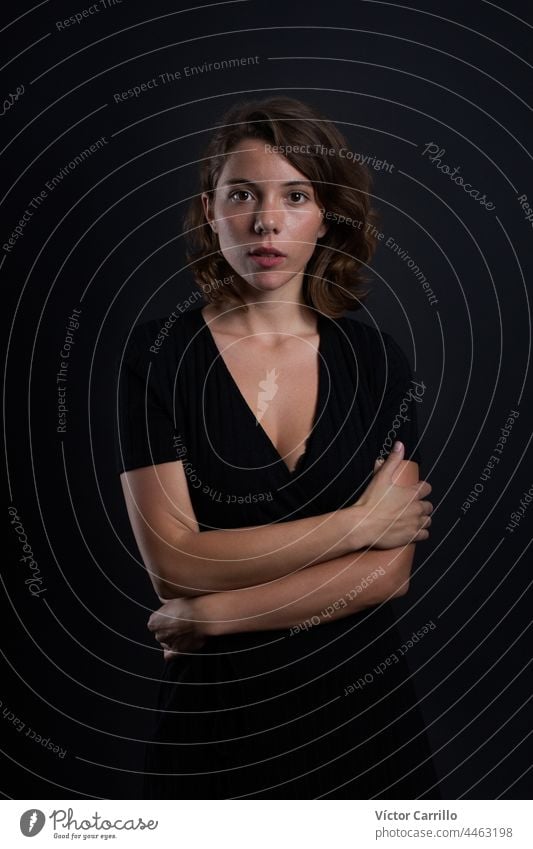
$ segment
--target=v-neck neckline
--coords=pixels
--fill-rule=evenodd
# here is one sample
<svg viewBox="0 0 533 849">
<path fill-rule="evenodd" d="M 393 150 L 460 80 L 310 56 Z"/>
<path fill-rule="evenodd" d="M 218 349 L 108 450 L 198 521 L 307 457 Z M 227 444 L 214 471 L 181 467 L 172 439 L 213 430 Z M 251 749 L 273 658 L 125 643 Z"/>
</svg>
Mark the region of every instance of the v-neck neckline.
<svg viewBox="0 0 533 849">
<path fill-rule="evenodd" d="M 309 458 L 310 446 L 323 413 L 326 376 L 326 368 L 324 356 L 327 323 L 321 313 L 317 311 L 317 330 L 319 337 L 319 343 L 317 348 L 318 364 L 318 385 L 316 402 L 311 429 L 305 441 L 303 453 L 299 456 L 292 471 L 253 412 L 231 372 L 218 346 L 208 323 L 202 313 L 202 307 L 197 310 L 201 322 L 207 334 L 208 341 L 235 393 L 247 412 L 248 417 L 253 421 L 255 431 L 259 433 L 277 462 L 281 464 L 287 476 L 291 479 L 302 471 L 304 464 Z"/>
</svg>

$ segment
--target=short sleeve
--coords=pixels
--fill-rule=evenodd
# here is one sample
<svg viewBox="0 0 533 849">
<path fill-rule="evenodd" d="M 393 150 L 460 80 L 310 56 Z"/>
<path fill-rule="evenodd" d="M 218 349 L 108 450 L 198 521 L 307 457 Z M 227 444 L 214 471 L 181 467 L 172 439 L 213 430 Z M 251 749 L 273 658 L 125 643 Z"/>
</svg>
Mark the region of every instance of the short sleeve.
<svg viewBox="0 0 533 849">
<path fill-rule="evenodd" d="M 378 359 L 377 378 L 377 429 L 378 457 L 386 458 L 390 452 L 395 441 L 400 439 L 405 445 L 404 458 L 421 464 L 421 455 L 419 445 L 418 416 L 418 406 L 422 402 L 425 389 L 424 383 L 413 379 L 413 374 L 408 358 L 402 349 L 390 334 L 381 331 L 380 355 Z"/>
<path fill-rule="evenodd" d="M 176 449 L 176 433 L 172 396 L 172 384 L 164 365 L 149 353 L 150 339 L 154 339 L 154 329 L 143 324 L 134 329 L 128 342 L 122 360 L 118 365 L 117 396 L 117 432 L 115 444 L 116 465 L 119 473 L 133 469 L 181 459 Z"/>
</svg>

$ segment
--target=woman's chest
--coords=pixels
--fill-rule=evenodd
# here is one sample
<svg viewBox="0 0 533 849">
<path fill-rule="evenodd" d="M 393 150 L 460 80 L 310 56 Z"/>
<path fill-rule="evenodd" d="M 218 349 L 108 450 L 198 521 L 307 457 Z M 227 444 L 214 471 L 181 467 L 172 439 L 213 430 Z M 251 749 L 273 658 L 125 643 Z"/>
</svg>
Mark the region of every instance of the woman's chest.
<svg viewBox="0 0 533 849">
<path fill-rule="evenodd" d="M 225 347 L 220 355 L 220 368 L 212 377 L 226 383 L 228 399 L 233 395 L 234 413 L 239 414 L 239 408 L 244 421 L 249 421 L 248 409 L 255 420 L 255 428 L 261 437 L 261 430 L 291 471 L 305 452 L 307 441 L 313 430 L 319 400 L 321 367 L 320 358 L 317 354 L 318 339 L 306 341 L 295 338 L 273 348 L 267 348 L 263 345 L 235 344 Z"/>
<path fill-rule="evenodd" d="M 206 373 L 201 393 L 195 393 L 191 384 L 183 394 L 189 398 L 186 404 L 189 486 L 196 514 L 201 522 L 221 527 L 242 526 L 269 521 L 278 521 L 326 512 L 353 503 L 368 480 L 377 454 L 372 424 L 375 410 L 363 380 L 352 381 L 326 357 L 321 361 L 321 373 L 308 381 L 297 369 L 289 373 L 283 361 L 261 360 L 245 373 L 235 369 L 239 389 L 227 369 L 216 363 Z M 287 388 L 281 388 L 282 372 L 287 376 Z"/>
</svg>

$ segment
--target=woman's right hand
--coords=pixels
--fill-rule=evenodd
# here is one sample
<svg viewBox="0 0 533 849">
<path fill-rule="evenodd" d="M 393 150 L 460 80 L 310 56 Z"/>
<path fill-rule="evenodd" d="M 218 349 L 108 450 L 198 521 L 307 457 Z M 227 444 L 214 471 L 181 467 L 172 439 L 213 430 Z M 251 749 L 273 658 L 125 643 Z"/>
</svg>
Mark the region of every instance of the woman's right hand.
<svg viewBox="0 0 533 849">
<path fill-rule="evenodd" d="M 394 483 L 393 478 L 404 456 L 404 443 L 399 443 L 400 451 L 393 450 L 380 466 L 376 460 L 374 476 L 362 495 L 353 506 L 356 519 L 357 523 L 362 522 L 368 546 L 378 549 L 389 549 L 424 540 L 429 537 L 428 528 L 432 521 L 429 515 L 433 509 L 432 503 L 424 499 L 433 489 L 426 480 L 407 486 Z"/>
</svg>

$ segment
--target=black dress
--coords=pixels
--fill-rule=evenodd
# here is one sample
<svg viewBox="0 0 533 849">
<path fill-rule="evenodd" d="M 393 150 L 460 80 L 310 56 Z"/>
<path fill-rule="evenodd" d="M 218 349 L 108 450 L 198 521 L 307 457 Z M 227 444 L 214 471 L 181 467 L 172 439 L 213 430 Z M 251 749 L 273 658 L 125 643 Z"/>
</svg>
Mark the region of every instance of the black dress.
<svg viewBox="0 0 533 849">
<path fill-rule="evenodd" d="M 145 796 L 149 798 L 391 798 L 441 798 L 424 727 L 406 660 L 398 651 L 402 644 L 389 601 L 340 619 L 297 629 L 264 630 L 209 638 L 200 650 L 165 663 L 159 695 L 157 730 L 146 752 Z M 149 321 L 135 328 L 128 340 L 120 372 L 118 463 L 119 471 L 180 459 L 184 463 L 191 499 L 201 531 L 289 521 L 342 508 L 355 502 L 370 480 L 375 458 L 388 452 L 395 437 L 405 442 L 407 458 L 419 462 L 416 410 L 421 385 L 414 383 L 407 357 L 392 337 L 348 316 L 334 320 L 318 314 L 320 369 L 318 402 L 311 434 L 295 471 L 290 472 L 238 389 L 203 318 L 200 306 L 175 318 Z"/>
</svg>

